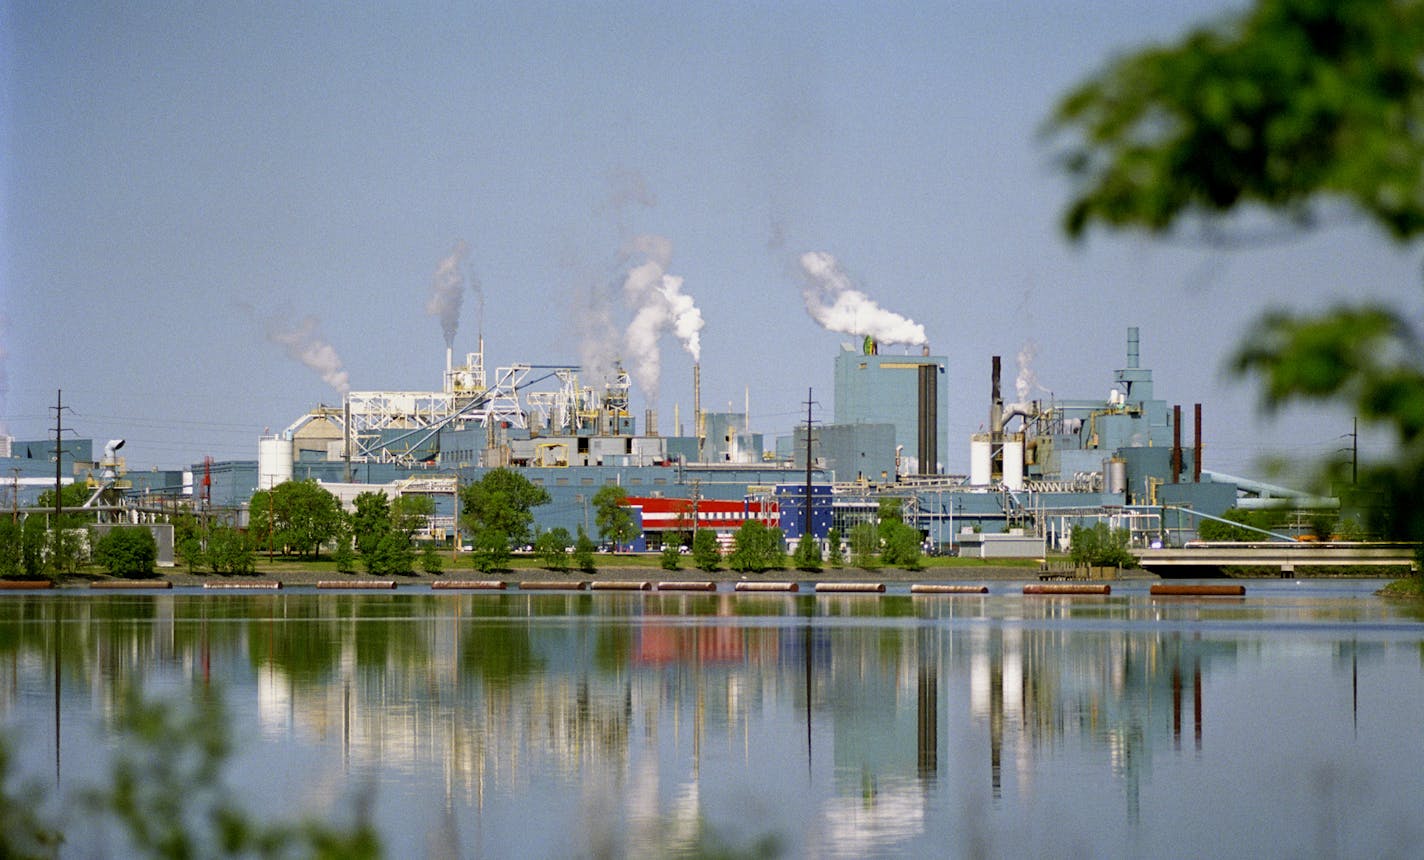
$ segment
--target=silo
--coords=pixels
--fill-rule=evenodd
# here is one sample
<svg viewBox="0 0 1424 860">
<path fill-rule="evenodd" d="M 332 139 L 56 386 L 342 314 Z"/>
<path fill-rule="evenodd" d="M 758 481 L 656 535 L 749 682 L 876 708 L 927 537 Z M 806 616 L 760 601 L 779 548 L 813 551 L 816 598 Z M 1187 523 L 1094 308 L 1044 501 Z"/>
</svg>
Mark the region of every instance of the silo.
<svg viewBox="0 0 1424 860">
<path fill-rule="evenodd" d="M 265 436 L 259 440 L 258 490 L 269 490 L 279 484 L 293 479 L 293 440 L 276 436 Z"/>
<path fill-rule="evenodd" d="M 1024 439 L 1022 434 L 1014 434 L 1006 437 L 1003 446 L 1003 483 L 1008 490 L 1021 490 L 1024 486 Z"/>
<path fill-rule="evenodd" d="M 1104 461 L 1103 471 L 1104 477 L 1104 491 L 1109 494 L 1126 494 L 1128 482 L 1127 473 L 1127 464 L 1125 459 L 1114 457 Z"/>
<path fill-rule="evenodd" d="M 970 483 L 974 486 L 986 486 L 991 482 L 992 474 L 992 437 L 988 434 L 976 434 L 971 437 L 971 452 Z"/>
</svg>

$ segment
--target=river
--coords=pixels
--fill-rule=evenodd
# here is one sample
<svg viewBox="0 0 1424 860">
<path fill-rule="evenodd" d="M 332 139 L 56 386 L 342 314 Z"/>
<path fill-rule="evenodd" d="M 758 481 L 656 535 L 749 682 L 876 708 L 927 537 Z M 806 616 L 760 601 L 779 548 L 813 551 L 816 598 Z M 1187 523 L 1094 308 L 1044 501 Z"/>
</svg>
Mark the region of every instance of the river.
<svg viewBox="0 0 1424 860">
<path fill-rule="evenodd" d="M 131 741 L 119 718 L 135 701 L 220 701 L 231 748 L 219 780 L 257 821 L 318 818 L 347 823 L 364 802 L 389 857 L 705 856 L 865 857 L 1184 856 L 1409 857 L 1424 843 L 1424 607 L 1376 598 L 1379 581 L 1250 581 L 1242 598 L 1154 598 L 1145 582 L 1115 585 L 1111 596 L 1027 597 L 1016 583 L 994 582 L 988 595 L 912 595 L 899 586 L 882 595 L 622 593 L 434 593 L 414 584 L 395 592 L 160 593 L 59 591 L 0 595 L 0 721 L 13 758 L 12 781 L 30 783 L 45 815 L 63 820 L 64 856 L 125 855 L 124 829 L 83 810 L 84 791 L 111 783 L 112 763 Z"/>
</svg>

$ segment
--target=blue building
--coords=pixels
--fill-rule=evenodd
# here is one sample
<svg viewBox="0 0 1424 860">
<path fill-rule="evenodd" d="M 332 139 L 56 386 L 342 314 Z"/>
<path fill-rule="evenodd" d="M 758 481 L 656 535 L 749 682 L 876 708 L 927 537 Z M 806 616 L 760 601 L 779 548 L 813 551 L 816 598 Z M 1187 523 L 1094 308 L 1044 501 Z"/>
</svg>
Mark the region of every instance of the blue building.
<svg viewBox="0 0 1424 860">
<path fill-rule="evenodd" d="M 948 399 L 941 390 L 947 366 L 946 357 L 929 355 L 927 347 L 922 355 L 881 355 L 873 339 L 867 338 L 860 352 L 847 348 L 835 357 L 835 425 L 888 424 L 894 426 L 894 441 L 890 456 L 898 460 L 897 473 L 903 475 L 934 475 L 943 473 L 944 452 L 948 449 Z"/>
</svg>

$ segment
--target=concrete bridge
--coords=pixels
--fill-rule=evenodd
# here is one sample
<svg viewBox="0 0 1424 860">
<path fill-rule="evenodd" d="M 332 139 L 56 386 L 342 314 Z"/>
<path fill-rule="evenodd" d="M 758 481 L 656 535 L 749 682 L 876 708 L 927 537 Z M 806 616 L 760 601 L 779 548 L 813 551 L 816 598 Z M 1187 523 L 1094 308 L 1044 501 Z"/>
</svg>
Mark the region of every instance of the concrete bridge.
<svg viewBox="0 0 1424 860">
<path fill-rule="evenodd" d="M 1294 575 L 1297 571 L 1308 574 L 1311 567 L 1330 566 L 1375 567 L 1406 567 L 1417 573 L 1416 546 L 1408 543 L 1281 541 L 1244 543 L 1230 542 L 1191 542 L 1181 548 L 1135 550 L 1141 567 L 1165 578 L 1219 575 L 1222 567 L 1235 566 L 1277 567 L 1283 577 Z"/>
</svg>

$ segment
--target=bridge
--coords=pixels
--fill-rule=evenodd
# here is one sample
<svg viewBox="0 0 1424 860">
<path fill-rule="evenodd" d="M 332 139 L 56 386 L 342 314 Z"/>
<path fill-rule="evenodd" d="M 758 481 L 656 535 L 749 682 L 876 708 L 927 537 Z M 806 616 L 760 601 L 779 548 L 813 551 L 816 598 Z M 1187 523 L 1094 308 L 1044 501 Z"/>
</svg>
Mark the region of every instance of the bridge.
<svg viewBox="0 0 1424 860">
<path fill-rule="evenodd" d="M 1166 578 L 1210 575 L 1220 573 L 1221 568 L 1238 566 L 1277 567 L 1284 578 L 1298 571 L 1307 572 L 1312 567 L 1406 567 L 1417 574 L 1416 545 L 1412 543 L 1281 541 L 1277 542 L 1190 542 L 1182 548 L 1147 549 L 1135 551 L 1140 567 Z"/>
</svg>

